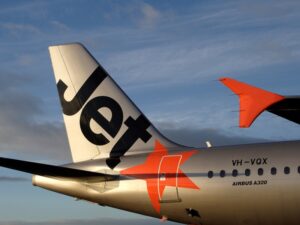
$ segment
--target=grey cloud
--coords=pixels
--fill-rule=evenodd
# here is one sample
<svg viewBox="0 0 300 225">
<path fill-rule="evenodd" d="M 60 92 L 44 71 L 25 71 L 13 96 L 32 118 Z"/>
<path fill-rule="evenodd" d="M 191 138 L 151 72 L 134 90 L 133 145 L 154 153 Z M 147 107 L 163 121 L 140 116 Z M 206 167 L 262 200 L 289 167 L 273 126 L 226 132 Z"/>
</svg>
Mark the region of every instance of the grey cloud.
<svg viewBox="0 0 300 225">
<path fill-rule="evenodd" d="M 144 3 L 143 3 L 141 7 L 142 18 L 139 22 L 140 26 L 143 27 L 148 28 L 146 27 L 151 27 L 157 24 L 161 18 L 162 16 L 160 12 L 152 6 L 150 4 Z"/>
<path fill-rule="evenodd" d="M 59 21 L 55 20 L 54 20 L 50 22 L 51 25 L 60 32 L 65 33 L 69 32 L 71 30 L 70 27 L 69 27 L 65 24 Z"/>
<path fill-rule="evenodd" d="M 277 1 L 271 0 L 273 1 L 259 1 L 254 4 L 246 1 L 243 1 L 239 3 L 238 4 L 243 12 L 244 13 L 248 13 L 254 15 L 264 18 L 270 18 L 274 19 L 285 16 L 293 15 L 298 12 L 299 4 L 299 2 L 294 0 L 288 0 L 283 2 L 281 1 Z"/>
<path fill-rule="evenodd" d="M 16 91 L 22 87 L 23 87 L 24 83 L 27 83 L 32 81 L 32 78 L 29 76 L 24 76 L 20 74 L 16 74 L 9 71 L 0 71 L 0 88 L 2 92 L 4 89 L 4 93 L 6 93 L 6 91 L 9 95 L 8 91 Z"/>
<path fill-rule="evenodd" d="M 24 55 L 20 55 L 19 58 L 19 64 L 23 66 L 28 66 L 33 65 L 35 61 L 33 56 L 28 54 L 22 54 Z"/>
<path fill-rule="evenodd" d="M 21 182 L 28 181 L 30 180 L 24 177 L 20 177 L 6 176 L 0 176 L 0 183 L 3 182 Z"/>
<path fill-rule="evenodd" d="M 106 61 L 109 65 L 108 69 L 112 70 L 113 74 L 123 74 L 123 82 L 129 85 L 142 87 L 160 84 L 181 84 L 183 77 L 188 76 L 189 82 L 199 82 L 210 78 L 214 79 L 221 74 L 241 74 L 242 72 L 283 63 L 297 62 L 299 58 L 299 38 L 300 30 L 295 25 L 295 18 L 284 14 L 275 21 L 270 21 L 266 24 L 264 18 L 256 21 L 251 9 L 246 16 L 240 12 L 240 4 L 227 3 L 208 10 L 196 8 L 194 13 L 190 12 L 183 16 L 178 17 L 174 16 L 173 20 L 167 20 L 161 16 L 159 25 L 154 32 L 146 30 L 142 32 L 132 29 L 120 30 L 126 37 L 126 45 L 134 44 L 130 50 L 118 51 L 114 54 L 110 54 Z M 94 38 L 99 45 L 104 46 L 103 41 L 109 40 L 107 44 L 114 39 L 116 34 L 112 34 L 110 38 L 105 38 L 95 31 Z M 269 10 L 275 11 L 281 7 L 279 1 L 274 7 Z M 278 27 L 279 22 L 284 22 L 288 25 Z M 286 8 L 299 8 L 299 6 L 290 5 Z M 194 34 L 187 37 L 185 31 Z M 261 5 L 256 1 L 250 5 Z M 196 32 L 192 32 L 186 28 L 198 30 Z M 122 48 L 122 43 L 114 46 Z M 262 25 L 264 29 L 255 29 Z"/>
<path fill-rule="evenodd" d="M 208 79 L 215 79 L 222 74 L 242 74 L 242 72 L 267 66 L 275 65 L 279 63 L 293 62 L 299 58 L 298 47 L 299 43 L 297 35 L 284 35 L 280 30 L 267 33 L 248 34 L 248 37 L 242 38 L 239 34 L 234 37 L 229 37 L 225 32 L 222 37 L 208 38 L 212 40 L 209 40 L 203 37 L 199 40 L 188 40 L 158 44 L 144 48 L 135 49 L 114 54 L 107 58 L 108 69 L 118 76 L 123 75 L 122 77 L 118 77 L 121 81 L 130 87 L 138 87 L 140 88 L 158 86 L 159 84 L 172 85 L 176 84 L 181 85 L 183 81 L 183 77 L 188 76 L 185 82 L 195 82 L 204 81 Z"/>
<path fill-rule="evenodd" d="M 117 11 L 125 11 L 136 16 L 134 20 L 146 24 L 156 24 L 155 29 L 124 27 L 105 27 L 77 31 L 75 26 L 70 30 L 62 21 L 56 20 L 50 21 L 52 28 L 61 30 L 65 32 L 44 31 L 45 35 L 43 38 L 33 36 L 28 39 L 32 43 L 42 43 L 46 46 L 54 40 L 82 40 L 92 46 L 91 50 L 101 49 L 101 54 L 109 49 L 104 60 L 113 74 L 122 74 L 123 82 L 132 86 L 139 86 L 163 84 L 181 84 L 183 76 L 188 76 L 187 82 L 198 82 L 210 78 L 214 79 L 221 74 L 239 74 L 244 71 L 286 62 L 299 61 L 299 28 L 295 26 L 295 22 L 299 16 L 297 14 L 292 16 L 288 12 L 264 25 L 265 20 L 255 20 L 253 13 L 265 5 L 276 14 L 283 4 L 279 1 L 274 4 L 261 4 L 257 1 L 251 2 L 252 8 L 245 4 L 232 2 L 205 7 L 197 5 L 187 13 L 180 17 L 174 12 L 170 20 L 170 15 L 166 17 L 162 10 L 146 3 L 142 4 L 113 4 Z M 291 1 L 283 7 L 289 11 L 298 11 L 300 5 Z M 22 57 L 19 61 L 26 64 L 33 59 Z M 286 26 L 277 27 L 277 20 L 287 22 Z M 241 9 L 248 10 L 246 14 L 241 13 Z M 29 44 L 22 38 L 22 45 Z M 263 29 L 254 29 L 263 25 Z M 111 15 L 117 17 L 121 13 Z M 136 17 L 141 17 L 139 21 Z M 140 14 L 136 15 L 137 10 Z"/>
<path fill-rule="evenodd" d="M 36 27 L 30 24 L 13 23 L 11 22 L 2 22 L 0 25 L 1 28 L 6 30 L 10 32 L 15 35 L 17 35 L 22 33 L 24 36 L 24 32 L 28 33 L 37 34 L 41 34 L 41 31 Z"/>
<path fill-rule="evenodd" d="M 23 2 L 19 4 L 12 4 L 5 7 L 6 6 L 2 6 L 0 10 L 0 13 L 3 14 L 7 14 L 12 13 L 16 14 L 27 13 L 35 13 L 36 9 L 39 8 L 46 5 L 44 4 L 47 2 L 32 2 L 26 1 L 28 2 Z"/>
<path fill-rule="evenodd" d="M 9 78 L 2 73 L 0 77 L 0 81 L 5 81 L 0 83 L 1 92 L 0 97 L 0 152 L 9 154 L 12 152 L 19 155 L 22 154 L 27 157 L 34 156 L 35 158 L 54 159 L 59 159 L 63 161 L 69 160 L 70 158 L 64 126 L 62 122 L 51 122 L 38 119 L 44 117 L 43 106 L 45 103 L 40 96 L 34 95 L 24 89 L 30 79 L 24 82 L 24 78 L 21 76 L 11 74 Z"/>
<path fill-rule="evenodd" d="M 211 129 L 204 129 L 182 128 L 181 129 L 175 128 L 168 128 L 166 129 L 162 128 L 162 133 L 177 143 L 182 144 L 187 146 L 200 147 L 204 147 L 206 141 L 210 141 L 213 146 L 232 145 L 241 144 L 245 144 L 261 142 L 265 142 L 270 141 L 267 139 L 257 138 L 240 136 L 228 133 L 221 130 Z"/>
</svg>

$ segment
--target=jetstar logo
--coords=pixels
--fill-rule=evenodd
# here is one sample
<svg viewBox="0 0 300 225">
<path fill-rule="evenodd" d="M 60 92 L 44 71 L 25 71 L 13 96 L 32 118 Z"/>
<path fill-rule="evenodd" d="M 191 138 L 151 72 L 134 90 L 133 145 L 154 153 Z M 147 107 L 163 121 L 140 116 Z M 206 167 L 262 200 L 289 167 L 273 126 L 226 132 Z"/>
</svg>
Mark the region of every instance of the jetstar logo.
<svg viewBox="0 0 300 225">
<path fill-rule="evenodd" d="M 87 140 L 96 145 L 100 146 L 107 145 L 119 132 L 123 124 L 123 110 L 120 104 L 114 99 L 108 96 L 98 96 L 89 100 L 94 91 L 100 86 L 103 81 L 107 78 L 108 74 L 99 66 L 89 77 L 75 95 L 72 100 L 69 101 L 65 99 L 65 93 L 69 87 L 61 80 L 58 81 L 57 86 L 61 103 L 63 109 L 63 113 L 68 116 L 72 116 L 78 113 L 82 109 L 80 116 L 80 127 L 83 134 Z M 151 123 L 142 114 L 135 119 L 130 116 L 124 120 L 124 123 L 128 129 L 115 144 L 110 151 L 110 158 L 107 159 L 107 165 L 112 169 L 116 167 L 120 162 L 120 157 L 122 156 L 140 139 L 146 144 L 152 136 L 147 130 Z M 91 121 L 95 121 L 108 134 L 97 133 L 91 128 Z M 111 111 L 111 118 L 109 121 L 100 111 L 103 107 Z"/>
<path fill-rule="evenodd" d="M 154 151 L 150 154 L 149 154 L 144 163 L 121 171 L 120 173 L 123 175 L 130 176 L 138 179 L 142 179 L 146 181 L 147 186 L 147 190 L 152 204 L 155 210 L 160 214 L 160 200 L 164 193 L 166 187 L 185 188 L 196 189 L 200 188 L 187 176 L 183 172 L 179 167 L 186 162 L 191 156 L 197 152 L 196 150 L 187 151 L 183 152 L 177 152 L 173 154 L 169 154 L 168 150 L 158 141 L 156 141 Z M 165 176 L 162 180 L 161 178 L 162 173 Z"/>
</svg>

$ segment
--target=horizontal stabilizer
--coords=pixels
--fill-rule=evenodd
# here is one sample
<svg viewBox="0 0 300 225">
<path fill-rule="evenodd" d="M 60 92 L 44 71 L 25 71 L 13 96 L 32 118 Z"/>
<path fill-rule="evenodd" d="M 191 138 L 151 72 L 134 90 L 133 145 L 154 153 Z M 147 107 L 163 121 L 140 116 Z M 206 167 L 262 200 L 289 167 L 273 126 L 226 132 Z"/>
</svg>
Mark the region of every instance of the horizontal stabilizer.
<svg viewBox="0 0 300 225">
<path fill-rule="evenodd" d="M 242 128 L 249 128 L 256 118 L 264 111 L 268 111 L 278 116 L 282 117 L 295 123 L 300 124 L 300 96 L 284 96 L 280 95 L 258 88 L 236 80 L 229 78 L 220 78 L 219 80 L 239 97 L 240 107 L 240 113 L 239 126 Z"/>
<path fill-rule="evenodd" d="M 249 128 L 256 118 L 265 110 L 284 118 L 293 122 L 300 124 L 300 96 L 284 96 L 267 91 L 247 84 L 230 78 L 220 78 L 219 80 L 239 97 L 240 110 L 239 126 L 242 128 Z"/>
<path fill-rule="evenodd" d="M 287 119 L 298 124 L 300 124 L 300 96 L 285 96 L 285 97 L 283 100 L 276 103 L 270 106 L 267 110 L 268 111 L 274 114 Z"/>
<path fill-rule="evenodd" d="M 239 126 L 242 128 L 247 128 L 251 126 L 251 125 L 258 116 L 269 107 L 275 103 L 279 102 L 285 98 L 280 95 L 258 88 L 236 80 L 229 78 L 220 78 L 220 81 L 238 96 L 239 98 L 240 110 L 239 108 L 240 113 Z"/>
<path fill-rule="evenodd" d="M 99 173 L 81 170 L 70 168 L 58 166 L 44 164 L 19 160 L 0 157 L 0 166 L 24 172 L 42 176 L 60 177 L 65 179 L 78 180 L 83 180 L 97 179 L 98 182 L 103 181 L 116 179 L 118 177 L 115 175 L 110 175 Z"/>
</svg>

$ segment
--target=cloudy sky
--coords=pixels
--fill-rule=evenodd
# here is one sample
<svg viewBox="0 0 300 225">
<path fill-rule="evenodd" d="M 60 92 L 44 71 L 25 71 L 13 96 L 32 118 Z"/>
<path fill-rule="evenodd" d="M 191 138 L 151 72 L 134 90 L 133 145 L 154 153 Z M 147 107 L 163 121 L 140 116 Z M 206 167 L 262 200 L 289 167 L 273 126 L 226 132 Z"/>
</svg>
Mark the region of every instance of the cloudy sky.
<svg viewBox="0 0 300 225">
<path fill-rule="evenodd" d="M 53 75 L 50 63 L 47 47 L 52 44 L 72 42 L 82 42 L 106 69 L 154 124 L 167 136 L 184 145 L 203 146 L 205 141 L 209 140 L 216 145 L 299 139 L 299 129 L 297 125 L 268 113 L 263 113 L 250 129 L 238 129 L 237 98 L 216 80 L 220 77 L 229 76 L 283 95 L 299 95 L 300 71 L 300 5 L 299 1 L 166 1 L 83 1 L 78 0 L 28 1 L 14 1 L 0 2 L 0 152 L 1 156 L 58 164 L 71 161 Z M 128 224 L 159 224 L 159 220 L 146 218 L 137 215 L 78 201 L 31 186 L 30 176 L 1 168 L 0 173 L 0 223 L 10 225 L 44 224 L 67 225 L 119 224 L 124 221 Z"/>
</svg>

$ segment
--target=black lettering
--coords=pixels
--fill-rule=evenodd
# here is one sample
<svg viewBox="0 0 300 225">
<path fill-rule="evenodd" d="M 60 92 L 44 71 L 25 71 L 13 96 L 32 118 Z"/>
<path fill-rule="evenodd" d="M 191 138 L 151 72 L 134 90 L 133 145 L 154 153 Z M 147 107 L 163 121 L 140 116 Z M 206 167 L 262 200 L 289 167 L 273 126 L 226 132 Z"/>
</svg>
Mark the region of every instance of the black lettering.
<svg viewBox="0 0 300 225">
<path fill-rule="evenodd" d="M 255 159 L 251 159 L 250 162 L 251 160 L 251 165 L 254 165 L 255 163 Z"/>
<path fill-rule="evenodd" d="M 128 128 L 121 138 L 119 140 L 115 145 L 110 153 L 110 158 L 106 161 L 108 166 L 112 169 L 120 162 L 119 158 L 125 154 L 134 144 L 138 139 L 140 139 L 145 143 L 151 138 L 151 134 L 147 132 L 147 128 L 150 126 L 150 122 L 142 115 L 141 115 L 135 120 L 131 117 L 128 118 L 125 122 L 125 124 Z"/>
<path fill-rule="evenodd" d="M 232 160 L 233 167 L 234 166 L 242 166 L 243 162 L 243 160 Z"/>
<path fill-rule="evenodd" d="M 267 180 L 264 180 L 263 183 L 265 186 L 267 184 Z"/>
<path fill-rule="evenodd" d="M 269 158 L 263 158 L 263 164 L 267 164 L 267 159 Z"/>
<path fill-rule="evenodd" d="M 258 158 L 256 161 L 257 166 L 258 165 L 261 165 L 262 161 L 261 158 Z"/>
<path fill-rule="evenodd" d="M 98 96 L 86 103 L 92 94 L 108 75 L 104 69 L 100 66 L 96 68 L 96 69 L 85 82 L 72 99 L 69 101 L 65 99 L 65 92 L 69 87 L 61 80 L 58 81 L 57 86 L 60 100 L 64 114 L 70 116 L 75 114 L 82 109 L 80 117 L 80 127 L 83 134 L 90 142 L 96 145 L 104 145 L 109 143 L 109 139 L 102 133 L 95 133 L 91 128 L 91 121 L 93 120 L 113 138 L 118 134 L 123 122 L 123 112 L 121 106 L 112 98 L 105 96 Z M 114 146 L 110 153 L 110 158 L 107 160 L 107 164 L 110 168 L 114 168 L 120 161 L 120 157 L 124 155 L 134 144 L 139 138 L 145 143 L 151 138 L 151 134 L 147 130 L 151 123 L 141 114 L 135 121 L 132 117 L 128 117 L 124 123 L 128 128 Z M 103 116 L 99 110 L 104 107 L 107 108 L 111 111 L 111 116 L 110 120 Z"/>
<path fill-rule="evenodd" d="M 237 182 L 233 182 L 232 186 L 249 186 L 253 185 L 253 182 L 251 181 L 239 181 Z"/>
<path fill-rule="evenodd" d="M 254 181 L 254 185 L 266 185 L 267 184 L 267 180 L 256 180 L 258 181 Z"/>
<path fill-rule="evenodd" d="M 115 137 L 120 129 L 123 121 L 123 113 L 121 108 L 119 104 L 113 99 L 109 97 L 103 96 L 94 98 L 87 103 L 82 111 L 80 119 L 80 126 L 83 133 L 86 138 L 91 142 L 97 145 L 104 145 L 110 142 L 102 133 L 97 134 L 93 132 L 90 126 L 90 123 L 92 119 L 108 133 L 111 137 Z M 99 108 L 106 107 L 111 110 L 112 116 L 110 122 L 99 112 Z"/>
<path fill-rule="evenodd" d="M 96 69 L 91 75 L 85 82 L 81 88 L 79 90 L 71 101 L 67 101 L 64 97 L 65 91 L 67 90 L 68 86 L 61 80 L 58 81 L 57 85 L 60 101 L 62 106 L 63 112 L 66 115 L 73 115 L 77 113 L 82 107 L 91 95 L 107 76 L 107 74 L 105 70 L 99 66 Z"/>
</svg>

